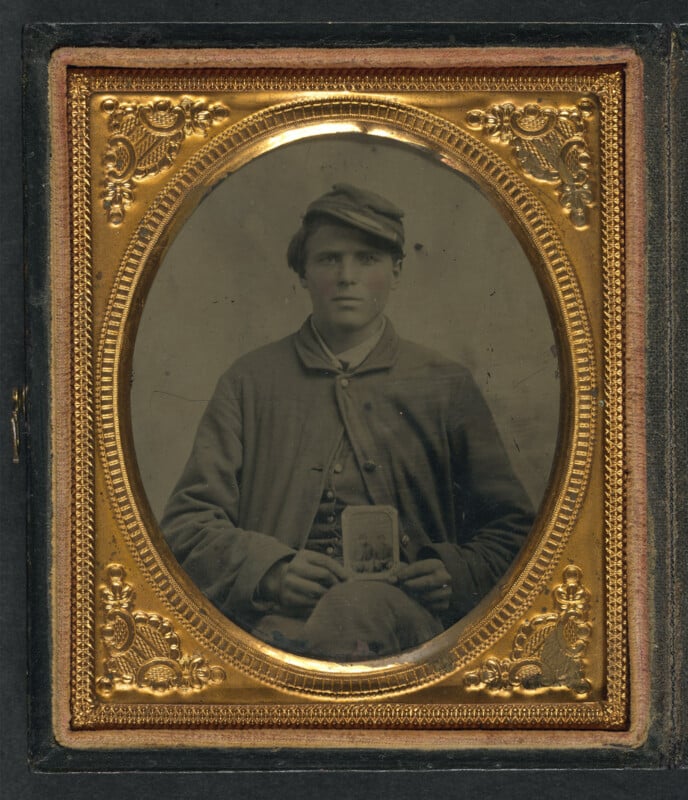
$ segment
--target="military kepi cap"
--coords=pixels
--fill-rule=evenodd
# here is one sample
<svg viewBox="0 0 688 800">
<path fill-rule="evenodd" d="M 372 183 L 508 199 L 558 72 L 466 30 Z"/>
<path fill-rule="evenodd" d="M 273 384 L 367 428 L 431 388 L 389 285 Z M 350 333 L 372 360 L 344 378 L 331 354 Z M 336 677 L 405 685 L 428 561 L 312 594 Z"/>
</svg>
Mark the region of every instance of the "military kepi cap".
<svg viewBox="0 0 688 800">
<path fill-rule="evenodd" d="M 303 221 L 307 224 L 312 215 L 326 215 L 356 228 L 374 235 L 403 248 L 404 241 L 403 212 L 382 196 L 346 183 L 337 183 L 331 190 L 314 201 L 308 207 Z"/>
</svg>

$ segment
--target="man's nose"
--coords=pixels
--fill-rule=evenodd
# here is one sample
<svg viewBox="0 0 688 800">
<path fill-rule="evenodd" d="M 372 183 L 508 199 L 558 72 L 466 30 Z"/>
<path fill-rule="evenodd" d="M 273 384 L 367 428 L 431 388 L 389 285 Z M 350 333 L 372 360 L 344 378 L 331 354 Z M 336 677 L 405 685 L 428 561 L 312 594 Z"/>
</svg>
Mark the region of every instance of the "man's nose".
<svg viewBox="0 0 688 800">
<path fill-rule="evenodd" d="M 340 263 L 338 275 L 338 282 L 342 284 L 350 284 L 356 282 L 358 275 L 358 267 L 353 258 L 348 257 L 344 257 Z"/>
</svg>

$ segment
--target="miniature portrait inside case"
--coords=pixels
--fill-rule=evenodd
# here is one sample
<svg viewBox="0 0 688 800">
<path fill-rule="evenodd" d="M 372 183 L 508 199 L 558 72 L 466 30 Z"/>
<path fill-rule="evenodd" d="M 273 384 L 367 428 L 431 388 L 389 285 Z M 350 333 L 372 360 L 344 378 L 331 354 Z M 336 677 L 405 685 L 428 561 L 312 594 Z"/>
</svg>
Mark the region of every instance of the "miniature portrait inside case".
<svg viewBox="0 0 688 800">
<path fill-rule="evenodd" d="M 558 352 L 545 302 L 526 254 L 500 214 L 472 183 L 425 151 L 360 135 L 308 138 L 267 153 L 224 180 L 198 208 L 171 245 L 147 297 L 133 360 L 132 405 L 135 448 L 147 497 L 161 509 L 155 514 L 168 547 L 194 582 L 229 619 L 281 649 L 342 662 L 397 655 L 419 645 L 458 622 L 492 590 L 511 565 L 530 532 L 550 474 L 556 444 L 560 399 Z"/>
</svg>

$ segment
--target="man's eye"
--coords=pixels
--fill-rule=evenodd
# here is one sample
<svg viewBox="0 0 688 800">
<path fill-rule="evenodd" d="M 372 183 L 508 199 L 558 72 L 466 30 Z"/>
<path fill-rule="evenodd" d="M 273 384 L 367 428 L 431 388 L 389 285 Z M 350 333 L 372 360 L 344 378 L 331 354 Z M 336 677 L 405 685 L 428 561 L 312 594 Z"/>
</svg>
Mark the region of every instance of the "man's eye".
<svg viewBox="0 0 688 800">
<path fill-rule="evenodd" d="M 337 254 L 331 253 L 321 254 L 318 258 L 318 263 L 325 265 L 336 265 L 339 261 Z"/>
<path fill-rule="evenodd" d="M 361 264 L 368 265 L 376 264 L 379 260 L 379 255 L 376 253 L 364 253 L 359 255 L 359 260 Z"/>
</svg>

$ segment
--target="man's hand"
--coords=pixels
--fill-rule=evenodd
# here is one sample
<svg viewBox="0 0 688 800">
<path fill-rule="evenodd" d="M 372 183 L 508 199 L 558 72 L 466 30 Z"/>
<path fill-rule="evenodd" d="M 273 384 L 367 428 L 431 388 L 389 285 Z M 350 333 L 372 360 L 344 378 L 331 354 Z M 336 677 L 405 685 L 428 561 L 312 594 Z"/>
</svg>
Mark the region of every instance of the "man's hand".
<svg viewBox="0 0 688 800">
<path fill-rule="evenodd" d="M 430 611 L 439 612 L 447 610 L 452 596 L 451 577 L 443 563 L 440 559 L 424 559 L 407 565 L 401 565 L 397 572 L 400 587 Z"/>
<path fill-rule="evenodd" d="M 324 554 L 305 549 L 299 551 L 291 560 L 278 562 L 265 575 L 261 581 L 259 591 L 261 597 L 277 603 L 285 610 L 300 611 L 312 610 L 328 589 L 337 583 L 347 580 L 349 573 L 340 563 Z"/>
</svg>

